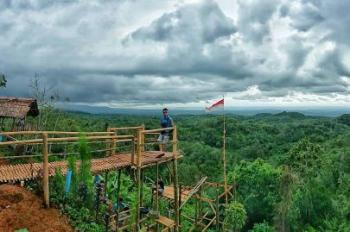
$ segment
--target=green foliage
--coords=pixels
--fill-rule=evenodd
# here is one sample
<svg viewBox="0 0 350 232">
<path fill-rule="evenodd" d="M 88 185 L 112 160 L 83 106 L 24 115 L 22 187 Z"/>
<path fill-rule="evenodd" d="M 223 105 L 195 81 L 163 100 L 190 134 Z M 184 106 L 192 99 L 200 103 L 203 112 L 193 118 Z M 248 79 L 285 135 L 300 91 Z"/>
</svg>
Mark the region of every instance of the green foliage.
<svg viewBox="0 0 350 232">
<path fill-rule="evenodd" d="M 81 163 L 80 165 L 79 176 L 80 183 L 82 183 L 88 185 L 89 183 L 89 179 L 91 179 L 91 170 L 90 172 L 91 164 L 91 155 L 88 148 L 85 137 L 83 136 L 82 136 L 79 142 L 79 151 Z"/>
<path fill-rule="evenodd" d="M 339 117 L 338 116 L 338 120 L 339 122 L 344 124 L 350 126 L 350 114 L 345 114 L 343 115 Z"/>
<path fill-rule="evenodd" d="M 241 230 L 245 224 L 247 219 L 247 213 L 244 207 L 244 205 L 238 202 L 233 202 L 229 204 L 228 205 L 225 209 L 225 222 L 224 220 L 225 227 L 227 230 L 236 232 Z"/>
<path fill-rule="evenodd" d="M 280 189 L 279 191 L 281 198 L 280 202 L 276 205 L 276 211 L 275 220 L 276 226 L 278 229 L 278 231 L 289 231 L 290 227 L 291 210 L 291 206 L 293 201 L 293 191 L 295 190 L 296 186 L 297 178 L 292 172 L 288 166 L 283 166 L 280 181 Z"/>
<path fill-rule="evenodd" d="M 230 182 L 236 181 L 238 187 L 239 199 L 243 202 L 248 214 L 249 222 L 251 225 L 257 222 L 261 222 L 265 220 L 272 223 L 272 221 L 276 204 L 280 200 L 279 191 L 279 184 L 281 173 L 280 169 L 274 167 L 268 163 L 260 159 L 258 159 L 252 162 L 241 161 L 234 171 L 229 173 L 229 178 Z"/>
<path fill-rule="evenodd" d="M 260 223 L 254 224 L 254 226 L 252 230 L 249 230 L 249 232 L 273 232 L 275 231 L 268 223 L 264 222 L 265 223 Z"/>
<path fill-rule="evenodd" d="M 303 177 L 311 177 L 319 172 L 315 172 L 315 170 L 320 170 L 324 164 L 324 160 L 322 158 L 322 151 L 320 146 L 316 144 L 310 142 L 309 138 L 305 138 L 300 141 L 289 151 L 287 160 L 287 164 L 292 167 L 294 171 L 298 173 Z"/>
<path fill-rule="evenodd" d="M 57 168 L 55 171 L 55 175 L 50 183 L 50 187 L 51 199 L 52 197 L 51 203 L 58 205 L 63 203 L 63 198 L 64 198 L 63 194 L 64 190 L 65 180 L 64 176 L 62 174 L 61 169 Z"/>
<path fill-rule="evenodd" d="M 237 183 L 236 200 L 242 203 L 247 213 L 247 219 L 242 231 L 257 230 L 273 225 L 277 231 L 349 231 L 350 211 L 350 149 L 349 114 L 336 118 L 310 117 L 297 113 L 284 112 L 276 115 L 264 114 L 248 117 L 227 115 L 227 159 L 230 184 Z M 178 165 L 179 180 L 183 185 L 193 186 L 202 176 L 208 176 L 209 181 L 223 181 L 222 158 L 222 117 L 214 115 L 174 115 L 173 118 L 179 130 L 179 151 L 184 155 Z M 98 231 L 103 228 L 102 222 L 91 223 L 94 219 L 94 209 L 89 200 L 83 204 L 79 192 L 80 183 L 87 185 L 89 194 L 93 194 L 92 177 L 89 171 L 89 162 L 91 154 L 83 139 L 79 144 L 72 146 L 51 146 L 51 152 L 80 152 L 80 157 L 69 156 L 69 167 L 73 172 L 71 191 L 65 199 L 62 195 L 62 176 L 54 177 L 50 184 L 52 201 L 66 209 L 75 227 L 83 231 Z M 43 107 L 40 117 L 45 130 L 82 131 L 105 131 L 107 126 L 131 126 L 145 124 L 147 129 L 159 127 L 159 116 L 92 115 L 88 114 L 63 112 L 50 107 Z M 136 189 L 127 172 L 122 173 L 121 196 L 132 208 L 135 204 Z M 116 202 L 116 172 L 110 172 L 108 183 L 108 196 L 112 202 Z M 183 209 L 183 213 L 189 216 L 194 216 L 194 204 L 191 200 Z M 149 207 L 151 198 L 149 186 L 145 185 L 145 204 Z M 191 223 L 182 219 L 182 231 L 188 231 Z M 76 159 L 82 160 L 82 166 L 78 171 L 75 165 Z M 161 200 L 161 212 L 166 213 L 167 204 Z M 165 179 L 169 170 L 161 168 L 160 173 Z M 105 149 L 105 144 L 94 145 L 93 149 Z M 154 178 L 154 170 L 146 172 L 147 177 Z M 5 129 L 11 126 L 11 120 L 5 120 Z M 208 192 L 205 197 L 215 197 L 215 192 Z M 28 119 L 29 123 L 36 124 L 35 119 Z M 1 154 L 11 154 L 5 148 Z M 215 231 L 215 225 L 208 230 Z M 94 153 L 94 157 L 102 156 Z"/>
<path fill-rule="evenodd" d="M 7 81 L 5 75 L 1 73 L 0 74 L 0 88 L 4 87 L 5 89 Z"/>
<path fill-rule="evenodd" d="M 72 205 L 66 205 L 66 206 L 63 210 L 64 213 L 68 215 L 71 224 L 77 231 L 84 232 L 88 232 L 93 231 L 100 232 L 104 231 L 104 226 L 100 224 L 97 224 L 93 222 L 93 215 L 89 209 L 84 207 L 77 207 L 74 205 L 74 201 L 73 200 L 71 201 Z"/>
</svg>

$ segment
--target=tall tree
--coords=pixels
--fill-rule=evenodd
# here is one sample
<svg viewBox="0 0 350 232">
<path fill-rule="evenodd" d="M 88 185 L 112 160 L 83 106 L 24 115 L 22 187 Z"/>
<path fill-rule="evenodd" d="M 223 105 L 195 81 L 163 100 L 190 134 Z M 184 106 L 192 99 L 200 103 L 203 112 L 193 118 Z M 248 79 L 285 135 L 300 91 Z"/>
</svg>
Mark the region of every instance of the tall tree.
<svg viewBox="0 0 350 232">
<path fill-rule="evenodd" d="M 6 86 L 7 81 L 5 75 L 2 73 L 0 73 L 0 88 L 5 88 Z"/>
</svg>

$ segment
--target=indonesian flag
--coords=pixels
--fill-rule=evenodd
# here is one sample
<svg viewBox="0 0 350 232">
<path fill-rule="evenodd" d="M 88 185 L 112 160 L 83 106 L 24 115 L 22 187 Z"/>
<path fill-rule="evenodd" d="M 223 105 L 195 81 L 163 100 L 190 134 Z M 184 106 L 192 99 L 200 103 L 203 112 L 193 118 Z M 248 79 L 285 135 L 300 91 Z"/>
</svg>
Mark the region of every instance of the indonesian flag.
<svg viewBox="0 0 350 232">
<path fill-rule="evenodd" d="M 206 111 L 213 111 L 217 109 L 225 107 L 224 106 L 224 98 L 220 100 L 211 105 L 210 107 L 206 107 Z"/>
</svg>

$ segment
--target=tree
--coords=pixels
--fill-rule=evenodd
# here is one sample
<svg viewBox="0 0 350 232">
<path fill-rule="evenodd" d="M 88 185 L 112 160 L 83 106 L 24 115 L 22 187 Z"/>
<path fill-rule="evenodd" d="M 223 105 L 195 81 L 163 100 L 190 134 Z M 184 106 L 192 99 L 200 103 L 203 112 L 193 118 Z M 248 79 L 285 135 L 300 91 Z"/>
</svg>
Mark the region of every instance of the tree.
<svg viewBox="0 0 350 232">
<path fill-rule="evenodd" d="M 296 145 L 292 147 L 288 154 L 287 163 L 292 169 L 295 172 L 299 174 L 299 176 L 309 179 L 315 176 L 322 167 L 324 163 L 324 159 L 322 159 L 322 151 L 321 147 L 317 144 L 311 143 L 308 138 L 303 138 L 305 139 L 300 140 Z"/>
<path fill-rule="evenodd" d="M 254 225 L 253 229 L 248 232 L 273 232 L 275 231 L 268 223 L 264 222 L 265 223 L 260 223 L 254 224 Z"/>
<path fill-rule="evenodd" d="M 6 86 L 7 81 L 5 75 L 2 73 L 0 73 L 0 88 L 3 88 L 1 87 L 5 88 Z"/>
<path fill-rule="evenodd" d="M 224 223 L 225 227 L 227 230 L 236 232 L 241 230 L 245 224 L 247 219 L 247 213 L 245 209 L 243 204 L 240 203 L 235 201 L 236 202 L 233 202 L 228 205 L 227 206 L 225 210 L 225 218 Z"/>
<path fill-rule="evenodd" d="M 280 192 L 281 200 L 277 205 L 277 212 L 276 218 L 275 220 L 277 229 L 282 232 L 286 232 L 290 230 L 289 221 L 289 214 L 292 203 L 293 197 L 293 191 L 295 188 L 296 176 L 293 174 L 288 166 L 283 166 L 282 171 L 280 185 Z"/>
<path fill-rule="evenodd" d="M 234 179 L 234 177 L 237 184 L 237 192 L 247 211 L 248 217 L 247 227 L 251 228 L 254 223 L 259 223 L 265 221 L 272 222 L 276 205 L 280 201 L 279 192 L 279 184 L 281 172 L 280 169 L 274 167 L 262 159 L 257 159 L 253 162 L 241 161 L 233 172 L 229 173 L 229 178 L 232 183 Z"/>
</svg>

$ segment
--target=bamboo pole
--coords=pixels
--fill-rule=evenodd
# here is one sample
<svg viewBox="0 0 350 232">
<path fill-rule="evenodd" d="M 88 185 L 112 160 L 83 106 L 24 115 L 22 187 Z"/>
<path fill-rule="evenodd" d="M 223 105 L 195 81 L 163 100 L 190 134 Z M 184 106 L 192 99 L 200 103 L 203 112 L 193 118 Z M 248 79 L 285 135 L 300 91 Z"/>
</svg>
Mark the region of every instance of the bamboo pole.
<svg viewBox="0 0 350 232">
<path fill-rule="evenodd" d="M 135 165 L 136 167 L 135 158 L 135 139 L 133 136 L 132 143 L 131 158 L 132 165 Z"/>
<path fill-rule="evenodd" d="M 155 192 L 156 200 L 156 208 L 157 216 L 159 216 L 159 198 L 158 194 L 159 188 L 158 182 L 159 184 L 159 165 L 157 161 L 156 168 L 156 193 Z"/>
<path fill-rule="evenodd" d="M 167 128 L 154 129 L 148 130 L 144 130 L 143 133 L 146 134 L 153 134 L 155 132 L 160 132 L 165 131 L 172 130 L 175 128 L 173 127 L 169 127 Z"/>
<path fill-rule="evenodd" d="M 227 178 L 226 161 L 226 120 L 225 111 L 225 107 L 224 105 L 223 120 L 223 153 L 223 160 L 224 178 L 224 182 L 225 200 L 225 201 L 226 206 L 228 202 L 227 189 Z M 223 100 L 225 97 L 226 96 L 223 96 Z"/>
<path fill-rule="evenodd" d="M 179 225 L 181 225 L 181 210 L 182 212 L 181 208 L 182 202 L 181 204 L 182 200 L 182 186 L 180 183 L 179 188 Z"/>
<path fill-rule="evenodd" d="M 49 175 L 48 164 L 49 166 L 48 159 L 48 135 L 45 133 L 42 134 L 43 140 L 43 155 L 44 159 L 43 166 L 43 182 L 44 198 L 45 206 L 48 207 L 49 207 Z"/>
<path fill-rule="evenodd" d="M 117 143 L 116 144 L 116 140 L 114 137 L 112 140 L 112 155 L 116 153 Z M 118 133 L 117 129 L 115 132 L 115 136 L 117 136 L 117 131 Z"/>
<path fill-rule="evenodd" d="M 74 132 L 56 131 L 12 131 L 10 132 L 0 132 L 0 135 L 9 135 L 7 136 L 16 135 L 39 135 L 45 133 L 48 135 L 78 135 L 82 134 L 89 135 L 112 135 L 115 133 L 111 132 Z"/>
<path fill-rule="evenodd" d="M 144 189 L 144 184 L 143 186 L 144 180 L 144 170 L 141 169 L 141 187 L 140 192 L 141 190 L 140 199 L 140 207 L 143 207 Z"/>
<path fill-rule="evenodd" d="M 106 197 L 108 192 L 108 177 L 109 171 L 105 171 L 105 182 L 104 193 L 104 197 Z"/>
<path fill-rule="evenodd" d="M 142 164 L 142 145 L 141 141 L 142 135 L 142 131 L 140 128 L 137 132 L 137 158 L 136 156 L 137 160 L 137 166 L 141 168 Z"/>
<path fill-rule="evenodd" d="M 118 142 L 122 142 L 121 141 L 117 139 L 128 139 L 123 141 L 128 141 L 134 137 L 130 135 L 121 135 L 119 136 L 89 136 L 84 138 L 87 140 L 99 140 L 112 139 L 116 139 L 117 141 Z M 33 144 L 41 144 L 43 143 L 43 139 L 30 139 L 28 140 L 20 140 L 14 141 L 0 142 L 0 146 L 3 145 L 14 145 Z M 47 141 L 50 142 L 60 142 L 75 141 L 79 141 L 80 139 L 80 137 L 65 137 L 63 138 L 48 138 Z"/>
<path fill-rule="evenodd" d="M 179 229 L 179 206 L 178 185 L 177 166 L 177 129 L 175 125 L 173 128 L 173 169 L 174 193 L 174 200 L 175 222 L 175 226 L 174 231 L 177 232 Z"/>
<path fill-rule="evenodd" d="M 142 131 L 140 128 L 137 132 L 137 175 L 136 179 L 137 189 L 137 199 L 136 210 L 136 214 L 135 231 L 139 231 L 140 227 L 140 213 L 139 211 L 141 203 L 140 204 L 141 196 L 141 167 L 142 163 L 141 158 L 141 150 L 142 152 L 141 143 Z"/>
<path fill-rule="evenodd" d="M 216 221 L 216 230 L 219 231 L 220 231 L 220 227 L 219 214 L 219 193 L 220 195 L 219 190 L 219 184 L 217 184 L 216 189 L 216 205 L 215 209 Z"/>
<path fill-rule="evenodd" d="M 118 127 L 112 128 L 114 127 L 110 128 L 111 131 L 122 130 L 135 130 L 142 129 L 144 125 L 140 125 L 142 126 L 128 127 Z"/>
<path fill-rule="evenodd" d="M 111 145 L 108 141 L 107 139 L 106 142 L 106 150 L 107 150 L 105 154 L 106 157 L 110 155 L 111 155 L 112 151 Z M 107 133 L 111 132 L 110 128 L 108 126 L 107 131 Z M 114 136 L 114 133 L 113 134 Z"/>
<path fill-rule="evenodd" d="M 141 135 L 142 152 L 146 151 L 145 150 L 145 134 L 143 133 Z M 142 124 L 141 129 L 143 131 L 145 130 L 145 126 L 146 125 Z"/>
<path fill-rule="evenodd" d="M 118 232 L 119 224 L 119 216 L 120 206 L 119 201 L 120 195 L 121 179 L 121 169 L 118 170 L 118 175 L 117 190 L 117 206 L 116 221 L 116 232 Z"/>
</svg>

